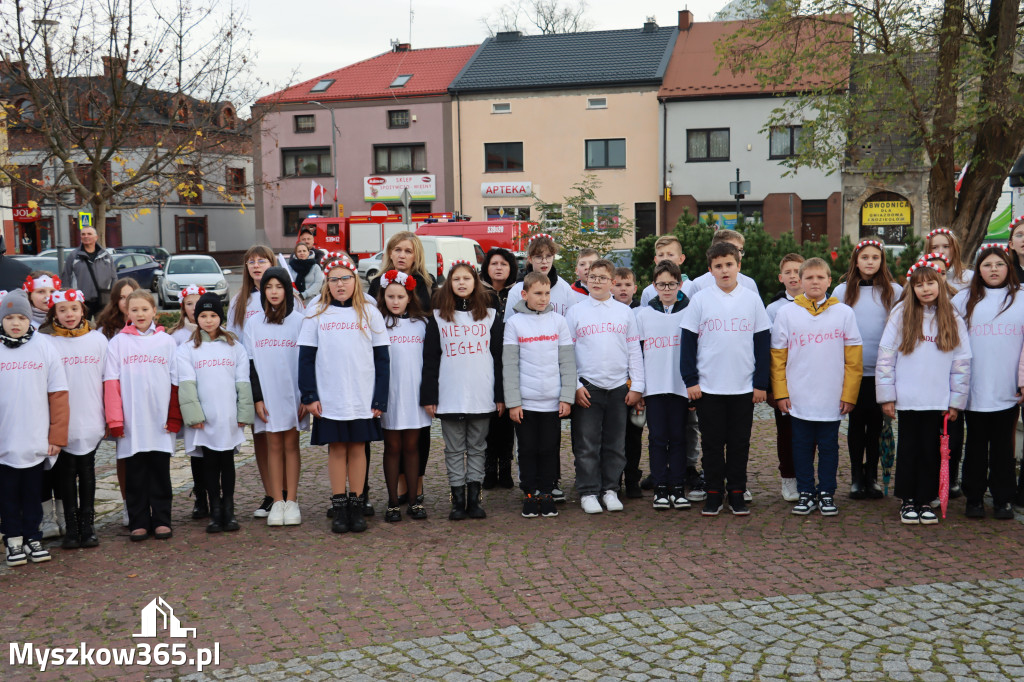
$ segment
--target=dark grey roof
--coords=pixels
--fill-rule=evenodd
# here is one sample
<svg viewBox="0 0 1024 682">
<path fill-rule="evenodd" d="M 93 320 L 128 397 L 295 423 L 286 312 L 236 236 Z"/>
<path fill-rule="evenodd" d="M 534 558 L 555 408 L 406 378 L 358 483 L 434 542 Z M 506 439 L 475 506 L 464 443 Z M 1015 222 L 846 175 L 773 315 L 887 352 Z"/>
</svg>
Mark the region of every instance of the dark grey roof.
<svg viewBox="0 0 1024 682">
<path fill-rule="evenodd" d="M 449 86 L 451 93 L 561 88 L 577 86 L 643 84 L 660 85 L 679 30 L 673 26 L 634 29 L 528 36 L 501 34 L 488 39 L 481 45 Z"/>
</svg>

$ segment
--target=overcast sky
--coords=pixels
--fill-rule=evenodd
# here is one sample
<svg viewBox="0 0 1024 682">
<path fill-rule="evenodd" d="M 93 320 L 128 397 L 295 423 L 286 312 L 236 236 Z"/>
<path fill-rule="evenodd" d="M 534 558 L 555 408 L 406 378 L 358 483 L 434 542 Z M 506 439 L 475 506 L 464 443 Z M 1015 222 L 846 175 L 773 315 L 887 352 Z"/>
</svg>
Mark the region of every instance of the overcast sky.
<svg viewBox="0 0 1024 682">
<path fill-rule="evenodd" d="M 258 52 L 257 63 L 261 77 L 272 84 L 260 94 L 268 94 L 284 86 L 309 79 L 389 50 L 391 39 L 410 40 L 409 0 L 248 0 L 252 27 Z M 480 18 L 504 4 L 493 0 L 412 0 L 413 18 L 411 38 L 413 48 L 477 44 L 488 36 Z M 698 21 L 707 21 L 726 4 L 726 0 L 588 0 L 588 15 L 594 22 L 593 30 L 604 30 L 640 27 L 647 16 L 654 16 L 660 25 L 675 25 L 678 11 L 688 7 Z"/>
</svg>

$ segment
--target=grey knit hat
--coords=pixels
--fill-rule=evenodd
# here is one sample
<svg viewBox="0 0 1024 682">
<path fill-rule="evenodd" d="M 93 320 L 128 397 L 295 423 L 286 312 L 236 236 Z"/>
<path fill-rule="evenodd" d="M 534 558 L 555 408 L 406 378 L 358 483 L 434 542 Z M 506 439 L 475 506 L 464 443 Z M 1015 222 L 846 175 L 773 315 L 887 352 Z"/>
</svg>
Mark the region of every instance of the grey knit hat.
<svg viewBox="0 0 1024 682">
<path fill-rule="evenodd" d="M 32 320 L 32 308 L 27 293 L 22 290 L 17 290 L 7 293 L 0 301 L 0 322 L 5 316 L 19 314 Z"/>
</svg>

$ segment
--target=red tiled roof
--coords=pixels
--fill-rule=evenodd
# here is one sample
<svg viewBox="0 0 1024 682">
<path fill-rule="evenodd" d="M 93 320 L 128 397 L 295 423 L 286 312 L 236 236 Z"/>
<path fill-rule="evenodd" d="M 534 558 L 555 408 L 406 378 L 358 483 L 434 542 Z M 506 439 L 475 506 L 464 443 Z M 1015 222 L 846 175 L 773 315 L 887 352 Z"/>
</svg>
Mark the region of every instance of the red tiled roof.
<svg viewBox="0 0 1024 682">
<path fill-rule="evenodd" d="M 477 49 L 477 45 L 388 52 L 339 69 L 259 99 L 257 104 L 315 101 L 334 101 L 420 97 L 445 94 L 450 83 Z M 394 88 L 389 86 L 397 76 L 412 74 L 406 86 Z M 310 92 L 319 81 L 332 78 L 334 82 L 324 92 Z"/>
<path fill-rule="evenodd" d="M 831 84 L 837 80 L 846 81 L 849 76 L 849 61 L 836 65 L 837 70 L 823 69 L 828 75 L 829 80 L 819 74 L 808 74 L 792 82 L 779 86 L 762 87 L 757 81 L 755 74 L 750 71 L 735 74 L 726 66 L 720 66 L 716 43 L 749 23 L 749 21 L 730 21 L 726 22 L 694 22 L 688 30 L 680 30 L 659 94 L 662 99 L 675 99 L 740 96 L 745 95 L 791 93 Z"/>
</svg>

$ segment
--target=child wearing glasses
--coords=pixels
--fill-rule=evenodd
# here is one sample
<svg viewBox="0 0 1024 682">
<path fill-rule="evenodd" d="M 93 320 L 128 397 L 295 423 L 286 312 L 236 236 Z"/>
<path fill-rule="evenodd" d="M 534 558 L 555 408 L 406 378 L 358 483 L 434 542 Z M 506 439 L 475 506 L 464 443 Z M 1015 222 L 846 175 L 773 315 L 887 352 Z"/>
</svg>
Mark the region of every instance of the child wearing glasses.
<svg viewBox="0 0 1024 682">
<path fill-rule="evenodd" d="M 562 315 L 582 297 L 565 280 L 560 277 L 554 264 L 559 248 L 550 235 L 541 233 L 532 236 L 528 242 L 527 253 L 527 272 L 539 272 L 549 278 L 551 289 L 551 304 L 556 312 Z M 509 291 L 508 300 L 517 301 L 522 298 L 523 283 L 519 282 Z M 515 313 L 515 306 L 506 306 L 504 316 L 505 322 Z"/>
<path fill-rule="evenodd" d="M 689 509 L 691 505 L 685 494 L 687 445 L 685 416 L 689 410 L 686 388 L 678 370 L 679 364 L 682 315 L 690 300 L 684 295 L 679 295 L 682 278 L 678 265 L 667 260 L 656 265 L 654 286 L 659 295 L 647 305 L 639 309 L 636 314 L 644 360 L 645 388 L 643 401 L 646 407 L 649 430 L 650 463 L 655 487 L 653 509 Z"/>
<path fill-rule="evenodd" d="M 572 412 L 573 449 L 576 461 L 576 484 L 584 512 L 591 514 L 624 509 L 616 493 L 625 465 L 625 443 L 626 413 L 622 405 L 636 406 L 644 391 L 644 371 L 638 326 L 632 310 L 610 296 L 616 265 L 602 258 L 591 265 L 588 277 L 590 296 L 569 309 L 565 317 L 575 344 L 577 371 L 576 407 Z"/>
</svg>

